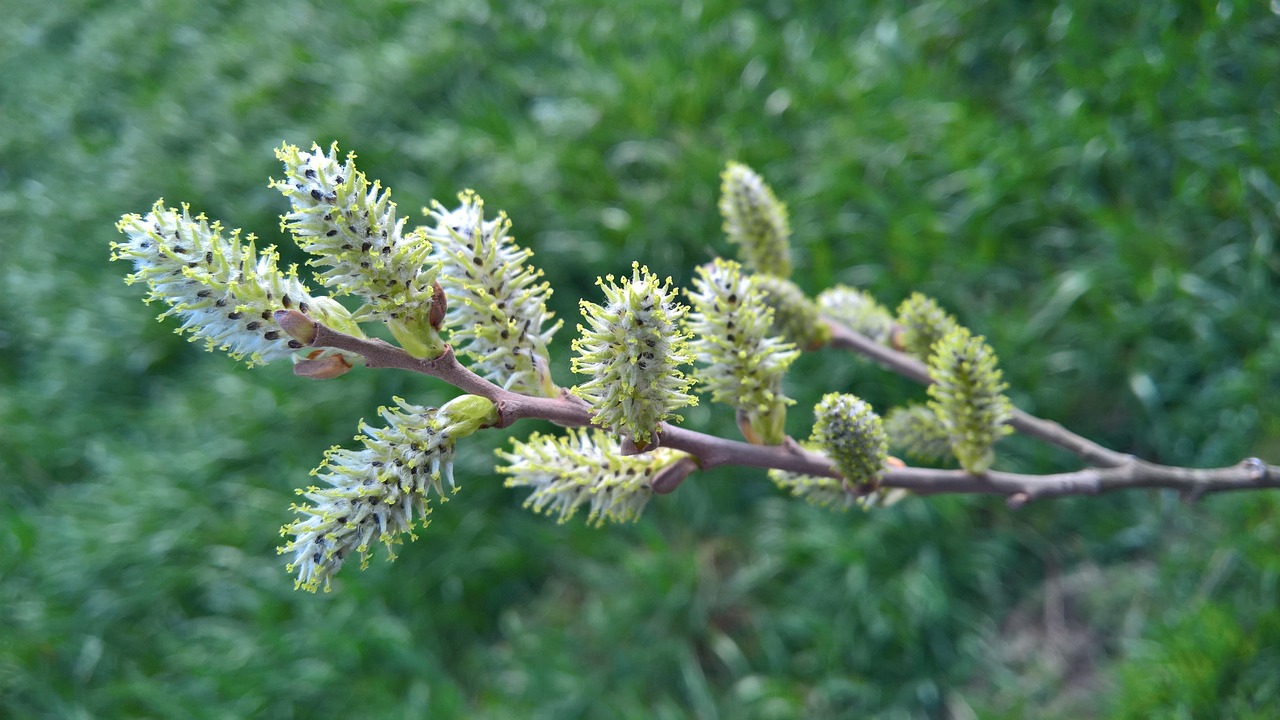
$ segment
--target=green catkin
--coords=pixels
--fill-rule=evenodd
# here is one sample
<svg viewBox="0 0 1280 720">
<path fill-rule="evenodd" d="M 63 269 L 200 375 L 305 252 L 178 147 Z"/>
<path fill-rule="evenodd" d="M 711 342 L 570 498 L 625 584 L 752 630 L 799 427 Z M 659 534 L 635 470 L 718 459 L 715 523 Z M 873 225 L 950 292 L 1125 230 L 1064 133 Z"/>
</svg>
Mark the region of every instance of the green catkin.
<svg viewBox="0 0 1280 720">
<path fill-rule="evenodd" d="M 794 283 L 784 278 L 768 275 L 758 274 L 752 277 L 752 282 L 757 290 L 762 293 L 765 303 L 774 310 L 773 328 L 788 341 L 805 350 L 816 350 L 827 344 L 831 336 L 830 328 L 822 318 L 817 305 Z"/>
<path fill-rule="evenodd" d="M 534 433 L 526 441 L 512 439 L 512 449 L 495 451 L 507 464 L 498 466 L 497 472 L 508 476 L 506 487 L 529 487 L 533 491 L 523 504 L 536 512 L 558 516 L 558 522 L 568 522 L 584 504 L 589 509 L 587 523 L 599 526 L 607 521 L 619 523 L 636 521 L 653 493 L 653 482 L 660 472 L 688 455 L 668 448 L 660 448 L 638 455 L 624 455 L 617 437 L 597 429 L 571 428 L 564 437 Z"/>
<path fill-rule="evenodd" d="M 994 353 L 982 336 L 974 336 L 964 327 L 956 327 L 937 342 L 929 362 L 929 370 L 933 383 L 927 390 L 931 399 L 929 406 L 945 429 L 952 452 L 965 470 L 971 473 L 985 472 L 994 461 L 994 442 L 1013 431 L 1008 422 L 1012 415 L 1012 406 L 1003 392 L 1006 388 Z"/>
<path fill-rule="evenodd" d="M 887 461 L 887 442 L 881 419 L 864 400 L 850 394 L 828 393 L 815 408 L 815 421 L 811 439 L 834 463 L 846 480 L 857 485 L 875 487 Z"/>
<path fill-rule="evenodd" d="M 695 357 L 688 345 L 688 335 L 681 323 L 687 311 L 686 307 L 677 303 L 668 278 L 665 283 L 635 262 L 632 276 L 615 285 L 613 275 L 596 281 L 605 293 L 605 303 L 600 305 L 583 300 L 580 307 L 588 325 L 579 327 L 580 337 L 574 341 L 573 348 L 578 354 L 571 363 L 574 372 L 591 376 L 589 380 L 571 391 L 590 403 L 595 423 L 614 432 L 626 432 L 640 447 L 648 444 L 662 422 L 672 418 L 675 410 L 696 403 L 696 398 L 688 393 L 693 380 L 681 373 L 678 366 L 692 363 Z"/>
<path fill-rule="evenodd" d="M 773 313 L 736 261 L 719 259 L 698 268 L 693 291 L 686 291 L 693 308 L 686 320 L 688 331 L 694 336 L 691 346 L 702 366 L 694 370 L 699 390 L 711 394 L 714 401 L 728 404 L 737 409 L 765 445 L 783 442 L 786 407 L 793 402 L 782 393 L 781 383 L 787 369 L 799 354 L 793 345 L 774 335 L 772 331 Z"/>
<path fill-rule="evenodd" d="M 738 247 L 742 263 L 755 272 L 785 278 L 790 276 L 792 269 L 790 250 L 790 231 L 785 205 L 777 200 L 769 186 L 749 166 L 730 161 L 722 173 L 722 183 L 719 207 L 724 220 L 723 227 L 730 243 Z"/>
<path fill-rule="evenodd" d="M 908 297 L 899 307 L 897 320 L 902 329 L 902 344 L 906 352 L 922 360 L 927 362 L 931 354 L 934 344 L 958 325 L 954 317 L 945 311 L 931 298 L 917 292 Z"/>
</svg>

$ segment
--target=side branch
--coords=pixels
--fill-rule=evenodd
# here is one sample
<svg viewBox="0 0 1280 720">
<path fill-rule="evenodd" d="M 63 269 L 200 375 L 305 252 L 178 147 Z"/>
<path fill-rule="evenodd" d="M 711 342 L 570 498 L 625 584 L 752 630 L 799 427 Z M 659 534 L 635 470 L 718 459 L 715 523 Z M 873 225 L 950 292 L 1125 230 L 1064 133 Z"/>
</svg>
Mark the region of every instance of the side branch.
<svg viewBox="0 0 1280 720">
<path fill-rule="evenodd" d="M 1066 449 L 1090 464 L 1100 467 L 1118 467 L 1128 464 L 1134 460 L 1133 456 L 1112 450 L 1072 432 L 1055 422 L 1036 417 L 1014 407 L 1009 424 L 1020 433 Z M 837 322 L 827 319 L 831 332 L 831 345 L 847 349 L 873 360 L 888 370 L 925 385 L 931 384 L 932 380 L 925 364 L 914 357 L 881 344 Z"/>
</svg>

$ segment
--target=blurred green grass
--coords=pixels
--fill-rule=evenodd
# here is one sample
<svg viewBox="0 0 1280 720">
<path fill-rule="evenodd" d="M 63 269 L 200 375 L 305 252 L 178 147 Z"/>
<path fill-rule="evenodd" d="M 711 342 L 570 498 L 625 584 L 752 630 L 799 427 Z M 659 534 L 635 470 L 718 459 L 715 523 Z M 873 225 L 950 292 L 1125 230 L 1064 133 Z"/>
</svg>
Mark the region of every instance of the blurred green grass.
<svg viewBox="0 0 1280 720">
<path fill-rule="evenodd" d="M 395 563 L 346 570 L 332 595 L 296 594 L 274 551 L 292 494 L 329 445 L 343 442 L 393 394 L 436 403 L 449 394 L 427 379 L 361 371 L 323 385 L 299 381 L 277 366 L 247 370 L 175 337 L 107 259 L 115 220 L 164 196 L 278 243 L 282 200 L 266 186 L 278 144 L 338 141 L 409 210 L 469 186 L 510 215 L 556 291 L 552 306 L 571 328 L 595 277 L 639 260 L 683 284 L 696 264 L 726 251 L 715 207 L 718 171 L 729 158 L 752 164 L 790 205 L 801 284 L 813 292 L 836 281 L 864 285 L 892 305 L 914 288 L 933 294 L 998 349 L 1020 405 L 1116 447 L 1170 463 L 1217 465 L 1255 454 L 1280 462 L 1277 206 L 1280 21 L 1263 2 L 846 2 L 507 2 L 14 2 L 0 33 L 0 715 L 7 717 L 423 717 L 885 717 L 1274 716 L 1277 706 L 1277 503 L 1273 493 L 1211 498 L 1195 507 L 1149 492 L 1049 503 L 1013 513 L 991 498 L 914 501 L 877 514 L 832 515 L 783 498 L 756 471 L 720 470 L 653 504 L 639 525 L 601 531 L 531 517 L 491 473 L 493 436 L 464 447 L 462 491 Z M 835 385 L 887 407 L 920 391 L 845 356 L 807 356 L 794 374 L 792 431 L 806 434 L 806 407 Z M 1069 457 L 1012 439 L 1004 466 L 1042 472 L 1072 466 Z M 558 380 L 568 383 L 568 329 L 556 342 Z M 704 404 L 687 422 L 731 430 Z"/>
</svg>

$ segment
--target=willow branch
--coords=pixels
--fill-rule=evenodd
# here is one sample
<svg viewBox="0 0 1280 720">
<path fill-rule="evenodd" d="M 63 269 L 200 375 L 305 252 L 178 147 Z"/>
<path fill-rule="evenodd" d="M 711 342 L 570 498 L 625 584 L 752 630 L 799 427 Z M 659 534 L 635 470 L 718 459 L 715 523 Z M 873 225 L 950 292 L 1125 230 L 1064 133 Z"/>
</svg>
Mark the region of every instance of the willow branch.
<svg viewBox="0 0 1280 720">
<path fill-rule="evenodd" d="M 1153 488 L 1175 489 L 1191 499 L 1212 492 L 1268 488 L 1280 490 L 1280 467 L 1268 465 L 1255 458 L 1227 468 L 1201 469 L 1169 467 L 1138 460 L 1126 455 L 1124 464 L 1051 475 L 1035 475 L 990 471 L 976 476 L 963 471 L 920 468 L 889 468 L 881 475 L 880 487 L 905 489 L 921 495 L 954 494 L 995 494 L 1005 496 L 1012 505 L 1021 505 L 1033 500 L 1076 495 L 1094 495 L 1124 489 Z M 551 398 L 527 396 L 504 389 L 470 371 L 458 361 L 451 348 L 434 359 L 419 358 L 387 342 L 354 337 L 315 322 L 310 346 L 336 348 L 361 355 L 370 368 L 395 368 L 439 378 L 468 393 L 492 400 L 499 410 L 499 428 L 525 418 L 545 419 L 567 427 L 591 426 L 590 408 L 577 397 L 566 394 Z M 730 465 L 782 470 L 788 472 L 837 478 L 841 476 L 826 456 L 803 448 L 791 438 L 780 445 L 758 445 L 715 436 L 663 423 L 659 435 L 661 445 L 688 453 L 697 464 L 682 463 L 663 492 L 670 492 L 693 470 Z M 914 359 L 875 344 L 860 335 L 832 334 L 871 344 L 878 354 L 910 371 Z M 1046 421 L 1030 418 L 1036 422 L 1061 427 Z"/>
<path fill-rule="evenodd" d="M 1091 468 L 1069 473 L 1038 475 L 991 471 L 976 475 L 964 471 L 906 467 L 886 469 L 878 484 L 886 488 L 900 488 L 922 495 L 953 494 L 995 494 L 1005 496 L 1012 506 L 1020 506 L 1034 500 L 1077 495 L 1097 495 L 1118 490 L 1150 488 L 1176 490 L 1189 499 L 1196 499 L 1207 493 L 1242 490 L 1280 489 L 1280 466 L 1267 465 L 1257 458 L 1251 458 L 1233 466 L 1211 469 L 1180 468 L 1133 460 L 1119 467 Z M 841 477 L 828 458 L 789 442 L 779 446 L 752 445 L 667 426 L 661 437 L 664 445 L 682 450 L 698 457 L 704 469 L 720 465 L 745 465 L 825 477 Z"/>
<path fill-rule="evenodd" d="M 1099 467 L 1119 467 L 1134 462 L 1133 456 L 1112 450 L 1066 429 L 1058 423 L 1036 417 L 1014 407 L 1009 424 L 1020 433 L 1068 450 L 1089 464 Z M 932 380 L 925 364 L 916 358 L 881 344 L 837 322 L 828 320 L 831 331 L 831 345 L 847 349 L 871 359 L 892 372 L 925 385 L 931 384 Z"/>
</svg>

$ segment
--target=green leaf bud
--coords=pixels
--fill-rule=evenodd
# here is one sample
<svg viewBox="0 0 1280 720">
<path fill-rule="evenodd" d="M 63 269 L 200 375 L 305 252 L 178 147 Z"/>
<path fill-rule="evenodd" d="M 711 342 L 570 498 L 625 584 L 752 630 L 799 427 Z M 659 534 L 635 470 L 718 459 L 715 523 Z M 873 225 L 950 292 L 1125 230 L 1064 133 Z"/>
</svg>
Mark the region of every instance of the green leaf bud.
<svg viewBox="0 0 1280 720">
<path fill-rule="evenodd" d="M 857 485 L 875 487 L 887 461 L 887 441 L 880 418 L 866 402 L 851 394 L 828 393 L 815 408 L 815 421 L 811 439 L 834 463 L 846 480 Z"/>
<path fill-rule="evenodd" d="M 711 393 L 714 401 L 726 403 L 737 409 L 758 438 L 766 444 L 778 444 L 784 439 L 785 407 L 793 402 L 782 393 L 782 377 L 799 353 L 792 344 L 772 335 L 773 312 L 737 262 L 717 258 L 712 264 L 699 267 L 694 282 L 695 290 L 686 292 L 694 309 L 685 320 L 694 337 L 691 346 L 703 367 L 694 371 L 700 391 Z"/>
<path fill-rule="evenodd" d="M 899 449 L 911 457 L 924 462 L 940 462 L 952 456 L 950 438 L 946 428 L 935 412 L 928 406 L 916 403 L 892 409 L 884 418 L 884 426 L 891 447 Z"/>
<path fill-rule="evenodd" d="M 822 318 L 817 305 L 794 283 L 784 278 L 768 275 L 758 274 L 752 277 L 752 283 L 762 294 L 764 301 L 774 312 L 772 328 L 788 340 L 804 350 L 816 350 L 830 342 L 830 328 Z"/>
<path fill-rule="evenodd" d="M 571 391 L 591 404 L 595 423 L 614 432 L 627 432 L 639 447 L 647 445 L 661 423 L 672 417 L 676 410 L 697 402 L 688 392 L 693 381 L 678 370 L 679 365 L 693 363 L 694 355 L 688 346 L 688 334 L 680 324 L 688 308 L 675 302 L 669 279 L 662 283 L 645 268 L 633 263 L 633 275 L 616 284 L 612 275 L 596 281 L 607 297 L 604 306 L 583 300 L 580 307 L 589 327 L 579 326 L 580 337 L 572 344 L 578 355 L 572 362 L 573 372 L 592 376 L 590 380 Z"/>
<path fill-rule="evenodd" d="M 498 450 L 497 455 L 509 464 L 497 467 L 497 472 L 508 476 L 506 487 L 529 487 L 533 491 L 524 504 L 536 512 L 558 515 L 559 522 L 567 522 L 584 503 L 589 509 L 588 522 L 600 527 L 605 521 L 624 522 L 637 520 L 654 491 L 653 484 L 668 467 L 688 456 L 683 453 L 666 448 L 658 448 L 640 455 L 623 455 L 618 438 L 601 430 L 573 428 L 560 437 L 535 433 L 525 441 L 512 440 L 512 451 Z"/>
<path fill-rule="evenodd" d="M 817 303 L 822 313 L 832 320 L 879 343 L 886 344 L 890 342 L 894 324 L 893 315 L 866 291 L 840 284 L 828 289 L 819 294 Z"/>
<path fill-rule="evenodd" d="M 372 183 L 354 166 L 354 153 L 339 161 L 336 142 L 325 154 L 317 144 L 307 153 L 287 144 L 276 150 L 276 157 L 284 163 L 285 179 L 272 181 L 272 186 L 289 198 L 293 210 L 282 217 L 282 228 L 292 233 L 300 247 L 315 256 L 308 264 L 328 268 L 316 277 L 341 294 L 355 294 L 365 303 L 353 313 L 357 321 L 381 320 L 389 324 L 395 337 L 408 352 L 421 357 L 434 357 L 443 351 L 443 344 L 429 320 L 436 269 L 433 265 L 426 266 L 432 247 L 423 230 L 404 232 L 405 219 L 397 218 L 396 207 L 378 181 Z"/>
<path fill-rule="evenodd" d="M 914 356 L 927 362 L 932 353 L 933 345 L 958 325 L 954 317 L 945 311 L 931 298 L 917 292 L 905 299 L 898 309 L 898 322 L 902 328 L 902 345 L 905 351 Z"/>
<path fill-rule="evenodd" d="M 511 223 L 503 212 L 494 220 L 484 220 L 483 200 L 469 189 L 459 195 L 460 206 L 449 211 L 436 201 L 428 212 L 437 224 L 426 233 L 434 244 L 433 259 L 441 265 L 439 281 L 447 298 L 445 325 L 450 329 L 450 343 L 473 361 L 473 371 L 507 389 L 527 394 L 554 396 L 558 391 L 550 376 L 547 345 L 562 323 L 544 327 L 554 315 L 545 309 L 551 290 L 546 282 L 538 282 L 542 272 L 525 263 L 534 253 L 517 245 L 509 234 Z"/>
<path fill-rule="evenodd" d="M 994 353 L 982 336 L 973 336 L 967 328 L 957 327 L 945 335 L 936 345 L 928 364 L 933 384 L 929 386 L 930 407 L 946 431 L 952 452 L 965 470 L 975 474 L 988 470 L 994 459 L 993 444 L 1013 429 L 1007 424 L 1012 414 L 1012 406 L 1003 392 L 1006 388 Z"/>
<path fill-rule="evenodd" d="M 189 333 L 191 340 L 205 340 L 207 350 L 219 349 L 253 366 L 288 357 L 304 346 L 276 324 L 275 311 L 294 309 L 329 325 L 359 335 L 359 330 L 345 309 L 326 298 L 313 297 L 292 266 L 286 274 L 279 269 L 279 256 L 273 246 L 257 252 L 252 234 L 241 244 L 239 229 L 226 238 L 219 222 L 210 223 L 204 215 L 192 216 L 186 204 L 180 210 L 166 207 L 161 199 L 147 215 L 125 214 L 116 226 L 129 240 L 111 245 L 113 260 L 130 260 L 135 268 L 126 281 L 146 283 L 150 291 L 146 301 L 160 300 L 169 307 L 159 318 L 177 315 L 184 321 L 179 331 Z M 359 356 L 345 355 L 348 364 Z"/>
<path fill-rule="evenodd" d="M 390 561 L 395 559 L 394 548 L 406 533 L 415 540 L 414 529 L 428 524 L 432 495 L 447 502 L 444 484 L 457 491 L 453 471 L 456 441 L 497 420 L 496 410 L 490 400 L 466 394 L 437 409 L 413 405 L 395 397 L 398 408 L 381 408 L 379 412 L 387 426 L 379 429 L 362 422 L 357 440 L 364 446 L 360 451 L 333 447 L 326 454 L 325 462 L 311 473 L 330 485 L 325 488 L 313 486 L 296 492 L 310 501 L 291 507 L 301 517 L 282 528 L 281 534 L 294 537 L 278 551 L 293 556 L 286 569 L 297 574 L 296 587 L 314 592 L 322 586 L 328 592 L 331 579 L 353 552 L 359 555 L 362 569 L 367 566 L 374 541 L 384 543 Z"/>
<path fill-rule="evenodd" d="M 730 242 L 739 247 L 743 264 L 756 272 L 785 278 L 790 276 L 792 269 L 789 244 L 790 232 L 785 205 L 777 200 L 769 186 L 748 166 L 731 161 L 722 173 L 722 183 L 719 207 L 724 220 L 723 228 Z"/>
</svg>

